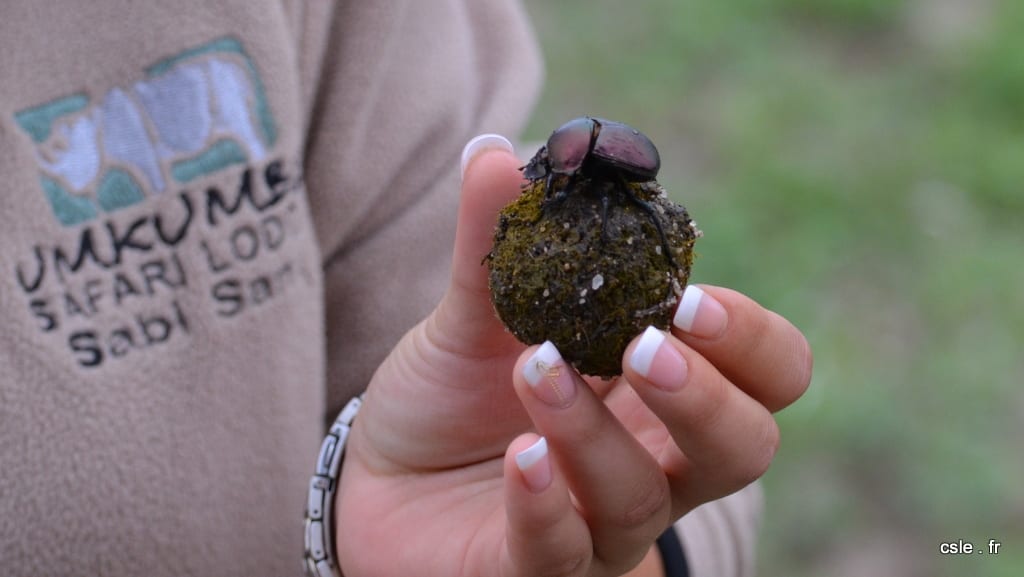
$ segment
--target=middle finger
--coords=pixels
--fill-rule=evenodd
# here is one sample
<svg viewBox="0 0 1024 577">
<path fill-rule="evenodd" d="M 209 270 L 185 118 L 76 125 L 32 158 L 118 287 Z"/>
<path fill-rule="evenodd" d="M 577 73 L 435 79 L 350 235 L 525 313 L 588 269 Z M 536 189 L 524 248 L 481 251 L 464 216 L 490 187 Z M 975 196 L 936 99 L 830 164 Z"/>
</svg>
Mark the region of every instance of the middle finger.
<svg viewBox="0 0 1024 577">
<path fill-rule="evenodd" d="M 618 420 L 571 366 L 566 363 L 551 343 L 527 350 L 520 358 L 515 373 L 515 388 L 538 431 L 547 438 L 549 448 L 566 480 L 591 531 L 596 558 L 610 567 L 625 569 L 631 567 L 647 553 L 650 545 L 670 522 L 671 504 L 667 480 L 658 462 Z"/>
</svg>

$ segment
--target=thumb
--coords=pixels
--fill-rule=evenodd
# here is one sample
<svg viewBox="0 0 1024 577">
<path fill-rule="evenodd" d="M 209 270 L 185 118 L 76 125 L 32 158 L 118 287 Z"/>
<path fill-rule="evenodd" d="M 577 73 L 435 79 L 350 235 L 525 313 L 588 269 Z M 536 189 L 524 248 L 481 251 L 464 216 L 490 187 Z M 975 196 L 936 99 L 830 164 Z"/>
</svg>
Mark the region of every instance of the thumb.
<svg viewBox="0 0 1024 577">
<path fill-rule="evenodd" d="M 504 333 L 491 305 L 488 284 L 488 273 L 484 260 L 491 248 L 499 211 L 520 194 L 523 181 L 519 168 L 521 164 L 508 140 L 498 135 L 486 134 L 473 139 L 465 146 L 462 159 L 463 177 L 453 256 L 451 283 L 438 311 L 437 321 L 444 324 L 444 329 L 457 329 L 462 336 L 485 337 L 496 329 Z"/>
</svg>

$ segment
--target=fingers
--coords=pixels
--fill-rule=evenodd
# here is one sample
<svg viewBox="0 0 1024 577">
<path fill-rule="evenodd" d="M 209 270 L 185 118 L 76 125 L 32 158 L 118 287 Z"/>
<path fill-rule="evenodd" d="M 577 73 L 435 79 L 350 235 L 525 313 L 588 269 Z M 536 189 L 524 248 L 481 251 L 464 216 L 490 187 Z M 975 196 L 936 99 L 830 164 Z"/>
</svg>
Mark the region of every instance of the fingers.
<svg viewBox="0 0 1024 577">
<path fill-rule="evenodd" d="M 639 561 L 647 547 L 670 522 L 700 504 L 730 494 L 759 478 L 769 466 L 779 445 L 779 430 L 771 412 L 792 403 L 808 387 L 812 360 L 806 340 L 790 323 L 738 293 L 713 287 L 687 289 L 670 333 L 651 328 L 631 343 L 623 358 L 624 377 L 673 441 L 648 450 L 620 422 L 549 343 L 526 350 L 515 367 L 515 390 L 537 429 L 546 439 L 545 466 L 521 463 L 518 477 L 506 470 L 510 508 L 515 502 L 516 514 L 510 513 L 510 534 L 519 528 L 518 547 L 549 551 L 549 560 L 556 559 L 553 542 L 580 544 L 579 521 L 584 521 L 592 539 L 595 564 L 622 571 Z M 540 449 L 521 450 L 537 438 L 531 435 L 512 448 L 528 455 Z M 529 526 L 553 541 L 547 543 L 526 538 Z"/>
<path fill-rule="evenodd" d="M 514 382 L 516 391 L 538 431 L 544 435 L 557 468 L 563 476 L 589 529 L 597 562 L 606 564 L 609 568 L 627 570 L 641 560 L 651 544 L 670 522 L 671 506 L 667 480 L 656 460 L 616 418 L 570 366 L 564 362 L 552 344 L 527 349 L 516 365 Z"/>
<path fill-rule="evenodd" d="M 799 330 L 781 316 L 762 307 L 747 297 L 735 291 L 719 287 L 690 285 L 686 289 L 673 321 L 673 334 L 710 361 L 726 378 L 772 411 L 777 411 L 789 405 L 803 394 L 810 382 L 813 359 L 808 342 Z"/>
<path fill-rule="evenodd" d="M 526 434 L 517 439 L 510 445 L 505 458 L 505 493 L 507 517 L 507 535 L 503 575 L 514 576 L 556 575 L 583 575 L 591 561 L 593 548 L 586 523 L 572 504 L 564 478 L 556 474 L 545 439 L 533 434 Z"/>
<path fill-rule="evenodd" d="M 676 514 L 681 514 L 704 502 L 730 494 L 759 478 L 767 469 L 778 447 L 779 431 L 773 416 L 762 404 L 731 383 L 707 359 L 669 334 L 651 327 L 627 348 L 624 365 L 626 377 L 643 401 L 666 427 L 675 443 L 659 456 L 660 463 L 669 477 Z"/>
</svg>

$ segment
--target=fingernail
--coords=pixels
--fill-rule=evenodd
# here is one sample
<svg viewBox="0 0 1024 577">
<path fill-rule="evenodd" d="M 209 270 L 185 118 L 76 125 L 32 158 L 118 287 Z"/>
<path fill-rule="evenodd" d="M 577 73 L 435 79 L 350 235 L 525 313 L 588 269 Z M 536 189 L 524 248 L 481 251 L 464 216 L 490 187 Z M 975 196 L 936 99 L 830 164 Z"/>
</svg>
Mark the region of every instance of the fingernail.
<svg viewBox="0 0 1024 577">
<path fill-rule="evenodd" d="M 652 326 L 646 329 L 632 352 L 630 359 L 630 364 L 634 370 L 656 387 L 666 390 L 675 390 L 681 387 L 685 382 L 688 368 L 685 360 L 682 356 L 671 344 L 667 343 L 665 333 Z"/>
<path fill-rule="evenodd" d="M 473 158 L 483 151 L 489 149 L 502 149 L 514 154 L 514 148 L 510 141 L 506 138 L 497 134 L 482 134 L 471 139 L 462 150 L 460 172 L 464 179 L 466 170 Z"/>
<path fill-rule="evenodd" d="M 545 341 L 529 359 L 523 369 L 523 376 L 537 397 L 550 406 L 561 408 L 569 406 L 575 397 L 575 381 L 557 349 L 550 341 Z"/>
<path fill-rule="evenodd" d="M 722 305 L 696 285 L 687 285 L 672 323 L 681 330 L 695 336 L 708 338 L 717 336 L 724 330 L 727 322 L 727 313 Z"/>
<path fill-rule="evenodd" d="M 539 493 L 548 487 L 552 480 L 552 472 L 550 462 L 547 457 L 548 453 L 547 443 L 545 437 L 540 437 L 534 444 L 516 454 L 515 459 L 516 465 L 522 474 L 527 487 L 534 493 Z"/>
</svg>

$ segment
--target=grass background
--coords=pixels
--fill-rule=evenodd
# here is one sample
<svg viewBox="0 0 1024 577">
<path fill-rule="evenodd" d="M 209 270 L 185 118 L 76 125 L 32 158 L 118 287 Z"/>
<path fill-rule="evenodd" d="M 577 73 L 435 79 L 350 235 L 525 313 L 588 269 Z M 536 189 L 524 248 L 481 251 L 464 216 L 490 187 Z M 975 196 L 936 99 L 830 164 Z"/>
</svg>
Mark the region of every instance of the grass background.
<svg viewBox="0 0 1024 577">
<path fill-rule="evenodd" d="M 689 209 L 707 235 L 699 242 L 694 281 L 733 286 L 788 317 L 806 333 L 815 352 L 815 377 L 805 398 L 779 414 L 784 446 L 764 480 L 768 498 L 759 563 L 761 576 L 1024 576 L 1024 203 L 1024 3 L 1014 0 L 666 0 L 630 3 L 607 0 L 526 1 L 548 59 L 548 84 L 526 137 L 541 140 L 565 120 L 588 113 L 626 122 L 649 134 L 663 155 L 662 183 Z M 989 539 L 1001 541 L 1000 555 L 942 556 L 938 544 L 962 538 L 986 550 Z"/>
</svg>

